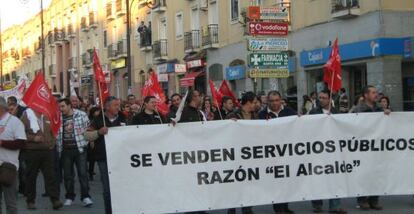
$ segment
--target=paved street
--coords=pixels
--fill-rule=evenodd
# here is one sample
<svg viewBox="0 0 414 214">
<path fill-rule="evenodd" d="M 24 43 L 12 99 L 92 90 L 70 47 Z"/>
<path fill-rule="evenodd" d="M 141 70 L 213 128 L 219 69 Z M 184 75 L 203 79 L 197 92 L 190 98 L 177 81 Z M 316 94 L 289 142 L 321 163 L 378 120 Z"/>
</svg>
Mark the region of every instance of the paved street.
<svg viewBox="0 0 414 214">
<path fill-rule="evenodd" d="M 27 211 L 25 201 L 22 195 L 19 195 L 18 201 L 19 213 L 26 214 L 42 214 L 55 213 L 66 214 L 72 213 L 81 214 L 104 213 L 104 207 L 102 197 L 102 193 L 101 184 L 98 176 L 94 176 L 96 177 L 95 181 L 90 182 L 91 194 L 95 203 L 93 207 L 89 208 L 83 208 L 79 198 L 76 199 L 75 204 L 70 207 L 65 207 L 61 210 L 57 211 L 53 211 L 50 203 L 47 198 L 42 198 L 41 195 L 43 192 L 43 183 L 42 178 L 38 179 L 38 187 L 37 210 L 33 211 Z M 372 213 L 395 214 L 410 214 L 414 213 L 414 198 L 411 196 L 390 196 L 386 197 L 382 197 L 381 201 L 385 208 L 385 211 L 373 211 L 369 212 L 365 211 L 361 211 L 356 208 L 355 199 L 352 198 L 343 200 L 344 208 L 348 209 L 348 213 Z M 310 202 L 299 202 L 295 203 L 292 203 L 290 207 L 299 214 L 312 213 Z M 253 208 L 256 214 L 266 214 L 273 213 L 271 206 L 261 206 Z M 225 214 L 226 212 L 222 210 L 210 212 L 213 214 Z M 76 192 L 79 192 L 79 188 L 76 187 Z M 326 205 L 324 208 L 327 209 Z M 325 203 L 327 206 L 327 201 Z"/>
</svg>

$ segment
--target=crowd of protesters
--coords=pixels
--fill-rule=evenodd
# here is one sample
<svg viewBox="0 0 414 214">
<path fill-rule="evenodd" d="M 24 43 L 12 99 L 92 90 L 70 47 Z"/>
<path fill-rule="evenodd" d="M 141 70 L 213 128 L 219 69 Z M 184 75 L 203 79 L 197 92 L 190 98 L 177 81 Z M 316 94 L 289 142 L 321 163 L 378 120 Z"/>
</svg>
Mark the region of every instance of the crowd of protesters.
<svg viewBox="0 0 414 214">
<path fill-rule="evenodd" d="M 95 105 L 93 99 L 82 100 L 75 96 L 59 99 L 59 106 L 62 113 L 62 124 L 56 139 L 52 133 L 49 119 L 38 112 L 20 105 L 15 97 L 10 97 L 6 100 L 0 96 L 0 163 L 3 171 L 8 166 L 12 175 L 7 178 L 0 177 L 0 195 L 4 195 L 7 213 L 13 214 L 17 213 L 16 194 L 17 190 L 26 197 L 27 208 L 31 210 L 36 209 L 36 190 L 36 182 L 40 170 L 44 178 L 45 188 L 43 196 L 49 196 L 53 209 L 59 209 L 64 206 L 71 206 L 76 198 L 75 188 L 75 173 L 78 178 L 80 189 L 80 199 L 85 207 L 89 207 L 93 205 L 92 197 L 89 193 L 89 181 L 94 180 L 96 163 L 100 172 L 105 208 L 105 213 L 112 213 L 107 161 L 106 156 L 104 135 L 108 134 L 108 128 L 118 126 L 193 122 L 230 119 L 235 120 L 266 120 L 289 116 L 312 114 L 335 114 L 339 113 L 384 112 L 389 115 L 391 109 L 389 99 L 382 94 L 377 94 L 376 87 L 368 86 L 363 89 L 363 95 L 357 96 L 352 106 L 344 88 L 331 99 L 332 94 L 327 90 L 303 96 L 303 105 L 299 112 L 290 107 L 288 101 L 277 91 L 271 91 L 266 95 L 257 96 L 254 92 L 245 92 L 238 101 L 224 95 L 219 106 L 208 96 L 203 96 L 198 90 L 189 90 L 184 106 L 179 121 L 172 120 L 176 115 L 183 98 L 180 94 L 173 94 L 167 102 L 170 112 L 166 115 L 159 114 L 157 110 L 157 99 L 153 96 L 147 96 L 142 101 L 130 94 L 125 101 L 112 97 L 107 98 L 102 107 Z M 358 197 L 357 202 L 360 208 L 364 210 L 381 210 L 377 196 Z M 329 212 L 342 214 L 347 212 L 341 206 L 341 199 L 329 199 Z M 274 213 L 295 213 L 288 208 L 288 203 L 273 204 Z M 311 204 L 315 213 L 323 212 L 323 200 L 314 200 Z M 242 214 L 253 214 L 253 207 L 242 207 Z M 62 182 L 64 187 L 64 202 L 60 201 Z M 227 210 L 229 214 L 236 213 L 236 208 Z M 19 172 L 13 174 L 13 170 Z"/>
</svg>

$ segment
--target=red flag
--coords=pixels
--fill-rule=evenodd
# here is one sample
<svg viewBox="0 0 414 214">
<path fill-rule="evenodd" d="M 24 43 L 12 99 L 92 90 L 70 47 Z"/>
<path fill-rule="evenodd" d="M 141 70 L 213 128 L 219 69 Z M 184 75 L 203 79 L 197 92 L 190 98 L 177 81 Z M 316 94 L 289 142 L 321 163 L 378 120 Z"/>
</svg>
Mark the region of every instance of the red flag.
<svg viewBox="0 0 414 214">
<path fill-rule="evenodd" d="M 168 110 L 168 106 L 166 103 L 166 97 L 158 81 L 157 75 L 153 72 L 150 76 L 150 78 L 146 81 L 144 86 L 142 90 L 142 96 L 144 97 L 149 96 L 153 96 L 156 98 L 157 102 L 157 108 L 158 112 L 164 116 L 168 115 L 169 108 Z"/>
<path fill-rule="evenodd" d="M 231 90 L 227 82 L 228 81 L 223 80 L 221 85 L 219 89 L 219 91 L 222 95 L 223 96 L 227 96 L 231 98 L 232 98 L 233 102 L 236 105 L 234 106 L 240 107 L 240 104 L 238 100 L 234 94 Z"/>
<path fill-rule="evenodd" d="M 96 82 L 97 80 L 99 95 L 100 93 L 100 103 L 104 104 L 105 101 L 108 96 L 109 98 L 109 91 L 105 78 L 105 74 L 104 74 L 100 63 L 99 58 L 97 54 L 96 49 L 94 49 L 93 56 L 93 66 Z"/>
<path fill-rule="evenodd" d="M 103 72 L 98 55 L 97 54 L 96 49 L 94 49 L 93 52 L 93 67 L 96 81 L 101 82 L 105 82 L 105 74 Z"/>
<path fill-rule="evenodd" d="M 44 78 L 41 72 L 36 75 L 36 77 L 26 92 L 22 100 L 29 107 L 34 110 L 43 114 L 48 117 L 51 122 L 51 128 L 54 135 L 56 137 L 60 128 L 61 124 L 61 115 L 59 107 L 56 98 L 53 96 L 51 91 Z"/>
<path fill-rule="evenodd" d="M 338 39 L 336 39 L 332 48 L 332 50 L 328 61 L 327 62 L 324 66 L 324 75 L 323 79 L 326 84 L 327 84 L 329 89 L 333 92 L 335 92 L 339 91 L 342 86 L 342 79 L 341 62 L 338 45 Z"/>
<path fill-rule="evenodd" d="M 210 90 L 211 90 L 213 103 L 214 103 L 217 108 L 217 105 L 220 109 L 221 108 L 222 100 L 223 96 L 217 89 L 214 84 L 212 80 L 209 80 Z"/>
</svg>

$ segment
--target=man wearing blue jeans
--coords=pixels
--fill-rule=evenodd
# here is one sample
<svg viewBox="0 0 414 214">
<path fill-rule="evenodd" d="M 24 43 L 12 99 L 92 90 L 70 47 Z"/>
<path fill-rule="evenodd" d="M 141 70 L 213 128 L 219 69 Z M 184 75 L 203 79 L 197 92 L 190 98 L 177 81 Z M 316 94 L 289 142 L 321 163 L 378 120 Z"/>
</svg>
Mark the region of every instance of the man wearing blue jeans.
<svg viewBox="0 0 414 214">
<path fill-rule="evenodd" d="M 66 199 L 64 205 L 67 206 L 71 206 L 75 198 L 74 185 L 74 165 L 76 167 L 81 189 L 81 199 L 85 207 L 90 207 L 93 203 L 89 194 L 89 187 L 87 173 L 87 156 L 86 148 L 88 144 L 85 138 L 85 134 L 89 126 L 89 119 L 86 113 L 72 108 L 70 100 L 66 98 L 59 101 L 60 109 L 62 113 L 62 124 L 57 139 L 58 150 L 61 156 L 61 162 L 63 169 L 63 174 L 66 193 Z"/>
</svg>

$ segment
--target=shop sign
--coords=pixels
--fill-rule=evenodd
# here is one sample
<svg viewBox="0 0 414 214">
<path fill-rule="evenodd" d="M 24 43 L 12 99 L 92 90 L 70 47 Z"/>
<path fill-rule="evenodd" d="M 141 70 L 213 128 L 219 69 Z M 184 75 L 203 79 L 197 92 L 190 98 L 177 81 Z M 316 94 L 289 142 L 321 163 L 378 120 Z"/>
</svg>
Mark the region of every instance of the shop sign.
<svg viewBox="0 0 414 214">
<path fill-rule="evenodd" d="M 286 52 L 280 52 L 276 53 L 253 53 L 249 55 L 249 63 L 250 67 L 276 67 L 274 66 L 281 67 L 287 67 L 288 65 L 288 53 Z"/>
<path fill-rule="evenodd" d="M 187 71 L 186 66 L 185 64 L 175 64 L 175 72 L 178 73 L 185 73 Z"/>
<path fill-rule="evenodd" d="M 287 8 L 281 7 L 265 7 L 253 6 L 249 6 L 248 11 L 248 18 L 252 19 L 271 20 L 279 20 L 284 21 L 288 20 L 289 12 Z"/>
<path fill-rule="evenodd" d="M 117 69 L 125 68 L 126 66 L 126 58 L 121 58 L 111 61 L 111 68 L 112 70 Z"/>
<path fill-rule="evenodd" d="M 288 39 L 286 38 L 252 38 L 248 39 L 248 50 L 253 51 L 287 51 L 288 49 Z"/>
<path fill-rule="evenodd" d="M 241 66 L 231 66 L 226 68 L 226 80 L 232 80 L 243 79 L 245 78 L 245 74 L 246 68 L 244 65 L 239 65 Z"/>
<path fill-rule="evenodd" d="M 197 60 L 188 61 L 186 64 L 187 66 L 187 69 L 196 68 L 196 67 L 200 67 L 204 66 L 204 65 L 201 59 Z"/>
<path fill-rule="evenodd" d="M 287 36 L 288 34 L 288 24 L 286 23 L 263 22 L 249 22 L 248 26 L 250 35 L 263 35 L 282 36 Z"/>
<path fill-rule="evenodd" d="M 286 67 L 286 69 L 251 69 L 249 72 L 249 77 L 252 78 L 288 78 L 289 76 L 289 71 Z"/>
</svg>

